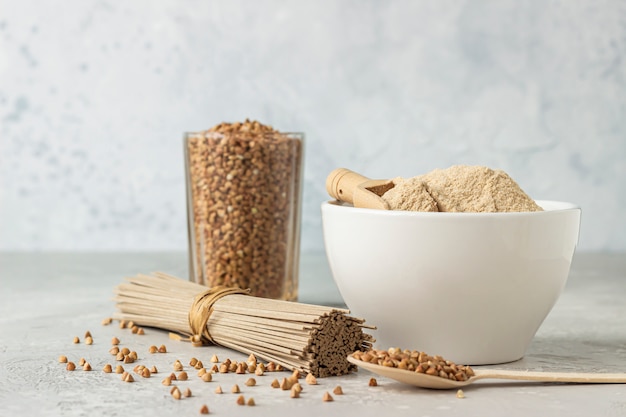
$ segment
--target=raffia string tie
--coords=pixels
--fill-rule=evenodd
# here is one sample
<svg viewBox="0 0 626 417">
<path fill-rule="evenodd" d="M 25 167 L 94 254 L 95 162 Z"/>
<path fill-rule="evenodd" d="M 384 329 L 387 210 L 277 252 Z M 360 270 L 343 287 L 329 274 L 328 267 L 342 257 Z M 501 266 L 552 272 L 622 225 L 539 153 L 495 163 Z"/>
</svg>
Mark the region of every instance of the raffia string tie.
<svg viewBox="0 0 626 417">
<path fill-rule="evenodd" d="M 238 287 L 216 286 L 196 295 L 190 308 L 188 317 L 191 334 L 190 340 L 194 344 L 203 344 L 214 343 L 208 330 L 208 322 L 213 311 L 213 305 L 220 299 L 225 296 L 236 294 L 249 295 L 250 290 L 244 290 Z"/>
</svg>

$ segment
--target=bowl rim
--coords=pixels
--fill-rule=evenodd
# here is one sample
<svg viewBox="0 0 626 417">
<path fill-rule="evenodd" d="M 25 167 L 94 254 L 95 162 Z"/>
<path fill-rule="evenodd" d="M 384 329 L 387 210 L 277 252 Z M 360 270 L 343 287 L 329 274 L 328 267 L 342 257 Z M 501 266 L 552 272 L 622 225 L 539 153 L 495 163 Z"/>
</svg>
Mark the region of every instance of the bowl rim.
<svg viewBox="0 0 626 417">
<path fill-rule="evenodd" d="M 491 217 L 495 216 L 500 217 L 513 217 L 538 216 L 561 212 L 581 210 L 580 206 L 574 203 L 554 200 L 534 200 L 538 205 L 544 209 L 543 211 L 525 212 L 425 212 L 402 210 L 385 210 L 366 208 L 360 208 L 354 207 L 350 204 L 335 200 L 327 200 L 322 203 L 322 209 L 327 208 L 334 211 L 338 208 L 363 213 L 376 213 L 376 215 L 385 216 L 425 217 L 429 216 L 446 217 Z"/>
</svg>

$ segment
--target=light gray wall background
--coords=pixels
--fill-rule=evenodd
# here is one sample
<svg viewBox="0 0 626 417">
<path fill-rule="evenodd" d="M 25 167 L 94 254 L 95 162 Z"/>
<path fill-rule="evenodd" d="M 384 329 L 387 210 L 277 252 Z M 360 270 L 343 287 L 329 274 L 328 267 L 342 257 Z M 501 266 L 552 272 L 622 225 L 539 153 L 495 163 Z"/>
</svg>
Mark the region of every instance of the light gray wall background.
<svg viewBox="0 0 626 417">
<path fill-rule="evenodd" d="M 285 1 L 66 0 L 62 1 L 0 0 L 0 250 L 183 250 L 187 249 L 182 132 L 207 128 L 219 122 L 253 118 L 284 131 L 306 132 L 306 154 L 302 246 L 305 251 L 323 250 L 319 204 L 326 199 L 325 175 L 342 165 L 374 178 L 412 176 L 458 163 L 486 165 L 506 170 L 533 198 L 572 201 L 582 205 L 583 217 L 579 251 L 626 251 L 626 158 L 626 3 L 622 1 Z"/>
</svg>

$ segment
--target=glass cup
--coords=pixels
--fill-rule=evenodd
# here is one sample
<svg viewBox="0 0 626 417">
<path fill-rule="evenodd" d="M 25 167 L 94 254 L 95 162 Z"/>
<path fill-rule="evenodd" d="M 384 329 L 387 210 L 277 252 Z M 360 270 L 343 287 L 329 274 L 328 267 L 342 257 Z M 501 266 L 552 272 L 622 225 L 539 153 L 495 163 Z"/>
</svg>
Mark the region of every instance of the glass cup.
<svg viewBox="0 0 626 417">
<path fill-rule="evenodd" d="M 190 264 L 190 280 L 209 287 L 218 285 L 235 286 L 250 290 L 253 296 L 297 301 L 299 262 L 303 151 L 304 134 L 299 133 L 259 132 L 232 131 L 224 133 L 207 131 L 195 133 L 186 133 L 184 137 Z"/>
</svg>

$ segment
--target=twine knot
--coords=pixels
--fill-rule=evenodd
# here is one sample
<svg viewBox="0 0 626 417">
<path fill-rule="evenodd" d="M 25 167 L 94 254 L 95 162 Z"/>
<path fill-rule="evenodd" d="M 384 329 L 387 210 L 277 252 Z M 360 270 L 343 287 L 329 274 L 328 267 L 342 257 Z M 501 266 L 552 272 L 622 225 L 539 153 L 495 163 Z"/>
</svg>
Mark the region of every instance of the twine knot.
<svg viewBox="0 0 626 417">
<path fill-rule="evenodd" d="M 251 290 L 244 290 L 238 287 L 216 286 L 196 295 L 190 308 L 188 317 L 191 334 L 190 341 L 195 345 L 200 345 L 214 342 L 208 330 L 208 323 L 211 315 L 214 310 L 213 305 L 224 296 L 236 294 L 248 295 Z"/>
</svg>

